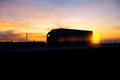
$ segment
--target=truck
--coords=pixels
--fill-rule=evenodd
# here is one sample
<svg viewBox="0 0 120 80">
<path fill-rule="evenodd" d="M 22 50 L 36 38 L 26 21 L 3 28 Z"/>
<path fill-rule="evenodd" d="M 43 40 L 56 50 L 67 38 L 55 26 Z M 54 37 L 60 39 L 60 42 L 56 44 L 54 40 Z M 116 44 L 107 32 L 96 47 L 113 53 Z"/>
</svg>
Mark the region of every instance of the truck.
<svg viewBox="0 0 120 80">
<path fill-rule="evenodd" d="M 76 45 L 74 44 L 83 45 L 90 45 L 92 42 L 92 36 L 93 32 L 92 31 L 84 30 L 71 29 L 59 28 L 58 29 L 54 29 L 47 33 L 47 44 L 54 45 L 69 45 L 67 44 Z"/>
</svg>

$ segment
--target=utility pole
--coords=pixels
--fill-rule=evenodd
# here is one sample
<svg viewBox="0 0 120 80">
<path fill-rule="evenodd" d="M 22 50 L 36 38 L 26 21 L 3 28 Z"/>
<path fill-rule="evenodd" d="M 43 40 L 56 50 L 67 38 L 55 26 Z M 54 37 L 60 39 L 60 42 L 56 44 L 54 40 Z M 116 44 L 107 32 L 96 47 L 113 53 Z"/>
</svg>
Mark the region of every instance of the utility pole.
<svg viewBox="0 0 120 80">
<path fill-rule="evenodd" d="M 28 40 L 28 33 L 26 31 L 26 43 Z"/>
<path fill-rule="evenodd" d="M 9 41 L 12 42 L 13 37 L 13 33 L 11 31 L 10 36 L 9 40 L 10 39 Z"/>
<path fill-rule="evenodd" d="M 27 43 L 28 41 L 28 26 L 26 26 L 26 39 L 25 37 Z"/>
</svg>

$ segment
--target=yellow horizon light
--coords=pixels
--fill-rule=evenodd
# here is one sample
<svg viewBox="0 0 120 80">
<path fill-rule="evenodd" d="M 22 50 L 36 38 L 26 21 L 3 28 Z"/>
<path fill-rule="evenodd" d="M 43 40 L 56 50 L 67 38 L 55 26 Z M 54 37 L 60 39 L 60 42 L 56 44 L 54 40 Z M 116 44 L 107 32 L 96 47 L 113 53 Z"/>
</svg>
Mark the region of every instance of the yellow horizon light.
<svg viewBox="0 0 120 80">
<path fill-rule="evenodd" d="M 99 41 L 101 41 L 99 36 L 95 35 L 94 35 L 92 40 L 93 44 L 97 44 L 101 42 Z"/>
</svg>

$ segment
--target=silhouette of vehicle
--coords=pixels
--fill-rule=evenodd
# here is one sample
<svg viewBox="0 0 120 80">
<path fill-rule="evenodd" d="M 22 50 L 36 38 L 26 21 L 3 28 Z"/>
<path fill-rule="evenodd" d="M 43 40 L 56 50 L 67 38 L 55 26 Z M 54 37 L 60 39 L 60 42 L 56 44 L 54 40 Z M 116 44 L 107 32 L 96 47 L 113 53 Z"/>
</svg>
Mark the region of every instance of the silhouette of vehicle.
<svg viewBox="0 0 120 80">
<path fill-rule="evenodd" d="M 88 45 L 92 43 L 91 39 L 92 41 L 92 31 L 80 30 L 71 29 L 57 28 L 59 29 L 54 29 L 49 32 L 48 31 L 47 38 L 47 44 L 54 45 L 58 45 L 65 44 L 63 45 L 70 44 L 75 44 Z"/>
</svg>

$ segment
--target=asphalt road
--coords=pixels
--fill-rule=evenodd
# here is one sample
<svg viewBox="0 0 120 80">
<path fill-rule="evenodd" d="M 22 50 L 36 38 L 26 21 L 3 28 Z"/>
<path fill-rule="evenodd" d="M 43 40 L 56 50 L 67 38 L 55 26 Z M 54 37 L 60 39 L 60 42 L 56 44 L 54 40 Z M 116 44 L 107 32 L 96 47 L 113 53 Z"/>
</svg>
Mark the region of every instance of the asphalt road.
<svg viewBox="0 0 120 80">
<path fill-rule="evenodd" d="M 2 47 L 0 49 L 0 63 L 11 64 L 11 63 L 16 64 L 16 63 L 21 64 L 38 64 L 42 65 L 55 64 L 63 64 L 86 65 L 97 65 L 95 64 L 103 65 L 107 64 L 112 65 L 117 65 L 119 62 L 119 60 L 120 46 L 115 44 L 116 45 L 112 45 L 94 46 L 72 46 L 50 46 L 46 45 L 42 46 L 12 46 L 6 47 L 8 46 Z"/>
</svg>

